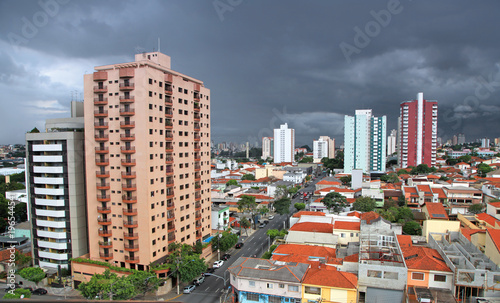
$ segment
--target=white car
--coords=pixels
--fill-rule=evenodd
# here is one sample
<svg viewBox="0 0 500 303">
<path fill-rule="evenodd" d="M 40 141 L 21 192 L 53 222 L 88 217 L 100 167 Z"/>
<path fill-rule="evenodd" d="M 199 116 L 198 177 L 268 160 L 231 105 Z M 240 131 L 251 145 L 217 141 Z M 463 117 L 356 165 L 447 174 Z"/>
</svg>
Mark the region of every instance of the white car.
<svg viewBox="0 0 500 303">
<path fill-rule="evenodd" d="M 219 268 L 223 265 L 224 261 L 222 260 L 217 260 L 219 261 L 215 261 L 213 265 L 213 268 Z"/>
<path fill-rule="evenodd" d="M 270 220 L 274 219 L 274 215 L 272 215 L 267 218 Z"/>
</svg>

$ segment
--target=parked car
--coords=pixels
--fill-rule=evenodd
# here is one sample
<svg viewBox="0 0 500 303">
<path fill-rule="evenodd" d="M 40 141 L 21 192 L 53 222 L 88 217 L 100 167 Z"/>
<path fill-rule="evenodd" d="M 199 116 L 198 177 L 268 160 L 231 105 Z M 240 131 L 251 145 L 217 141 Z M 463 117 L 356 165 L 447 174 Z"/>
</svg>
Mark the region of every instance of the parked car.
<svg viewBox="0 0 500 303">
<path fill-rule="evenodd" d="M 42 288 L 38 288 L 34 290 L 31 290 L 31 293 L 35 295 L 35 294 L 38 295 L 44 295 L 48 293 L 46 289 Z"/>
<path fill-rule="evenodd" d="M 215 261 L 213 265 L 213 268 L 219 268 L 223 265 L 224 261 L 222 260 L 217 260 L 219 261 Z"/>
<path fill-rule="evenodd" d="M 203 276 L 199 276 L 201 277 L 196 278 L 193 282 L 194 285 L 198 286 L 202 284 L 205 280 L 205 277 Z"/>
<path fill-rule="evenodd" d="M 274 219 L 274 215 L 271 215 L 267 218 L 270 220 Z"/>
<path fill-rule="evenodd" d="M 184 288 L 183 291 L 184 294 L 190 294 L 196 287 L 196 286 L 192 284 L 193 285 L 189 285 Z"/>
<path fill-rule="evenodd" d="M 239 248 L 243 247 L 244 243 L 240 242 L 241 243 L 237 243 L 235 246 L 236 249 L 241 249 Z"/>
<path fill-rule="evenodd" d="M 215 270 L 215 268 L 211 267 L 213 268 L 207 268 L 207 270 L 204 275 L 204 277 L 206 273 L 213 273 Z"/>
<path fill-rule="evenodd" d="M 262 228 L 266 226 L 266 224 L 264 223 L 262 223 L 257 227 Z"/>
<path fill-rule="evenodd" d="M 229 254 L 224 254 L 221 258 L 222 260 L 226 261 L 232 256 Z"/>
</svg>

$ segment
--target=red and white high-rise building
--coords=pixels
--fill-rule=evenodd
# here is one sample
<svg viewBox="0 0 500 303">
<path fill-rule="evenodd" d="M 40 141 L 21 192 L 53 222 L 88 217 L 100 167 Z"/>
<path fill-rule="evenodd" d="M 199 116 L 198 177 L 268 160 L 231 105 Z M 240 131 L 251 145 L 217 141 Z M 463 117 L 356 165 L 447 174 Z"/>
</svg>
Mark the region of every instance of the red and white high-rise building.
<svg viewBox="0 0 500 303">
<path fill-rule="evenodd" d="M 402 102 L 400 106 L 399 129 L 398 159 L 400 167 L 416 166 L 420 164 L 426 164 L 430 167 L 435 166 L 436 162 L 437 136 L 437 120 L 438 106 L 437 101 L 424 100 L 423 93 L 419 92 L 416 100 L 406 101 Z"/>
</svg>

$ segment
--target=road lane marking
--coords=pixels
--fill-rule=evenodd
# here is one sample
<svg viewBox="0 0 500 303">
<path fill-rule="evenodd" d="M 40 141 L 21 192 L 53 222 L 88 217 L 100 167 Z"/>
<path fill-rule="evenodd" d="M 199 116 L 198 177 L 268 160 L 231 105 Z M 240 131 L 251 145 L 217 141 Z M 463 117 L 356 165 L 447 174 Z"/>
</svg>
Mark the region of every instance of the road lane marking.
<svg viewBox="0 0 500 303">
<path fill-rule="evenodd" d="M 217 288 L 217 290 L 215 292 L 217 293 L 220 289 L 221 288 Z"/>
</svg>

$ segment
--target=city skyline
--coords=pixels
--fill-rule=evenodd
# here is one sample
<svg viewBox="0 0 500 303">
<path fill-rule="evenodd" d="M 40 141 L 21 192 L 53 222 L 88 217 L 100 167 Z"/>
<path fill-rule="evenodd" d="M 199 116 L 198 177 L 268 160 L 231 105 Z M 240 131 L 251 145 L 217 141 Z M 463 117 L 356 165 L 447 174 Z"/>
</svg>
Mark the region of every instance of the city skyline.
<svg viewBox="0 0 500 303">
<path fill-rule="evenodd" d="M 297 146 L 312 144 L 313 139 L 325 135 L 335 138 L 339 146 L 343 141 L 343 117 L 357 109 L 371 108 L 375 116 L 387 115 L 387 129 L 396 129 L 399 104 L 414 97 L 421 90 L 429 99 L 440 100 L 438 135 L 446 141 L 458 133 L 464 133 L 468 141 L 483 137 L 495 138 L 500 121 L 494 118 L 500 109 L 496 102 L 500 94 L 499 62 L 493 25 L 498 23 L 495 13 L 500 4 L 493 2 L 475 3 L 448 1 L 432 4 L 432 9 L 422 2 L 372 1 L 366 3 L 318 2 L 305 4 L 295 1 L 266 3 L 257 1 L 234 1 L 222 8 L 211 2 L 182 3 L 149 1 L 145 4 L 131 1 L 115 2 L 45 0 L 40 2 L 2 2 L 0 6 L 3 34 L 0 38 L 1 65 L 0 84 L 3 93 L 0 100 L 2 110 L 11 114 L 2 119 L 2 128 L 11 130 L 1 134 L 0 144 L 24 143 L 25 133 L 34 127 L 43 128 L 44 120 L 68 116 L 71 99 L 83 99 L 83 74 L 102 64 L 130 62 L 137 53 L 158 49 L 176 59 L 173 67 L 201 79 L 213 90 L 212 139 L 216 142 L 227 141 L 260 143 L 262 138 L 272 136 L 272 130 L 285 122 L 295 129 Z M 459 20 L 481 20 L 470 25 Z"/>
</svg>

